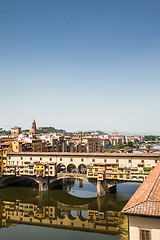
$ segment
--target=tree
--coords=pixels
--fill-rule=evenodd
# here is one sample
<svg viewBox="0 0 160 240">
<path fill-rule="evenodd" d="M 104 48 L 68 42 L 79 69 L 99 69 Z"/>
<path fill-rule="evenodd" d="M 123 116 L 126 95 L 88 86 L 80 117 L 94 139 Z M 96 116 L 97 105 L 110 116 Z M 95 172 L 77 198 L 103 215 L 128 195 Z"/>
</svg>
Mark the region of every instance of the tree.
<svg viewBox="0 0 160 240">
<path fill-rule="evenodd" d="M 156 138 L 158 137 L 151 135 L 147 136 L 145 136 L 144 139 L 144 141 L 156 141 Z"/>
<path fill-rule="evenodd" d="M 132 141 L 128 141 L 128 145 L 127 143 L 128 147 L 133 148 L 134 146 L 133 142 Z"/>
<path fill-rule="evenodd" d="M 119 149 L 124 148 L 124 145 L 120 142 L 119 142 L 115 145 L 115 149 Z"/>
</svg>

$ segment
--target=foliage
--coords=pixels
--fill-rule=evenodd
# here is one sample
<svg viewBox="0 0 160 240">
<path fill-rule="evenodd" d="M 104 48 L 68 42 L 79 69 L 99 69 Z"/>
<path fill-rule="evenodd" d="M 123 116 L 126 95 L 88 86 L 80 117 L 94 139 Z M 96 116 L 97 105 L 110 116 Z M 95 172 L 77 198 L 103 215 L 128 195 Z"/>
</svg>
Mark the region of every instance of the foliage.
<svg viewBox="0 0 160 240">
<path fill-rule="evenodd" d="M 150 136 L 145 136 L 144 139 L 144 141 L 156 141 L 157 137 L 152 135 L 148 135 Z"/>
<path fill-rule="evenodd" d="M 39 173 L 43 172 L 43 169 L 36 169 L 36 172 L 40 172 Z"/>
<path fill-rule="evenodd" d="M 124 148 L 124 145 L 120 142 L 119 142 L 115 145 L 115 149 L 120 149 Z"/>
<path fill-rule="evenodd" d="M 55 128 L 53 127 L 44 127 L 40 129 L 35 130 L 37 131 L 35 132 L 39 134 L 44 133 L 44 134 L 47 133 L 52 133 L 50 132 L 55 131 Z"/>
<path fill-rule="evenodd" d="M 105 151 L 105 153 L 114 153 L 116 151 L 112 150 L 107 150 L 109 151 Z"/>
<path fill-rule="evenodd" d="M 0 128 L 0 133 L 1 137 L 3 135 L 10 135 L 11 133 L 11 131 L 10 130 L 6 131 L 8 130 L 3 130 L 3 128 Z"/>
<path fill-rule="evenodd" d="M 143 167 L 143 170 L 152 170 L 152 167 Z"/>
<path fill-rule="evenodd" d="M 132 141 L 128 141 L 127 147 L 128 146 L 129 148 L 133 148 L 134 146 L 133 142 Z"/>
</svg>

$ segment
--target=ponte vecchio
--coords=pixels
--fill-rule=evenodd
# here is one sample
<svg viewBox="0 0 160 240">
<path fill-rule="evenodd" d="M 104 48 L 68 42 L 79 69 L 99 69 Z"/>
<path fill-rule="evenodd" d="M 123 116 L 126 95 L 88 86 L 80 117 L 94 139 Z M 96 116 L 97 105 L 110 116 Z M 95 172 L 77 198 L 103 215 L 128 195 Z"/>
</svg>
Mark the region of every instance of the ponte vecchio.
<svg viewBox="0 0 160 240">
<path fill-rule="evenodd" d="M 8 153 L 8 159 L 7 163 L 4 167 L 3 175 L 0 181 L 0 186 L 1 188 L 22 180 L 27 179 L 34 182 L 39 185 L 39 190 L 42 191 L 53 188 L 62 182 L 62 185 L 65 178 L 76 178 L 85 180 L 97 186 L 97 194 L 100 196 L 115 190 L 116 184 L 124 182 L 143 182 L 143 181 L 160 160 L 160 153 L 88 153 L 71 153 L 63 152 L 65 153 L 45 152 L 21 152 L 13 153 Z"/>
</svg>

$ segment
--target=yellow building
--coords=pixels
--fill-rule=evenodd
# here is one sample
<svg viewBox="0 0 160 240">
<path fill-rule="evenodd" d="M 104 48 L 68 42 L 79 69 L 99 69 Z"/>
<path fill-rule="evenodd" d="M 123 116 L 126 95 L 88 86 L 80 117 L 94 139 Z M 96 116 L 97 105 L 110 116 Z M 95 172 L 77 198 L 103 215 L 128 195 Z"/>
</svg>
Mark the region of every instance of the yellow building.
<svg viewBox="0 0 160 240">
<path fill-rule="evenodd" d="M 94 165 L 87 168 L 87 177 L 90 178 L 99 178 L 99 174 L 103 176 L 105 173 L 106 164 L 105 163 L 103 164 L 104 163 L 98 164 L 100 163 L 95 163 Z"/>
<path fill-rule="evenodd" d="M 1 152 L 3 152 L 3 159 L 2 168 L 2 172 L 5 172 L 5 168 L 7 164 L 8 159 L 7 158 L 7 154 L 12 151 L 9 149 L 5 149 Z"/>
<path fill-rule="evenodd" d="M 16 141 L 12 141 L 12 148 L 13 152 L 22 152 L 22 142 L 20 141 L 14 140 Z"/>
<path fill-rule="evenodd" d="M 99 180 L 107 179 L 122 180 L 130 180 L 131 178 L 131 170 L 129 168 L 119 167 L 119 164 L 117 163 L 107 163 L 99 164 L 101 163 L 96 163 L 92 166 L 89 166 L 87 169 L 87 177 L 90 178 L 97 178 Z"/>
<path fill-rule="evenodd" d="M 38 176 L 43 176 L 44 178 L 45 174 L 45 164 L 39 163 L 41 162 L 35 162 L 34 165 L 34 174 Z"/>
<path fill-rule="evenodd" d="M 1 149 L 0 151 L 0 176 L 2 174 L 3 170 L 3 153 Z"/>
<path fill-rule="evenodd" d="M 1 150 L 2 154 L 1 158 L 2 157 L 1 169 L 2 175 L 4 171 L 5 173 L 5 167 L 7 164 L 7 154 L 10 152 L 12 152 L 12 146 L 11 142 L 7 141 L 9 142 L 5 142 L 1 143 Z"/>
</svg>

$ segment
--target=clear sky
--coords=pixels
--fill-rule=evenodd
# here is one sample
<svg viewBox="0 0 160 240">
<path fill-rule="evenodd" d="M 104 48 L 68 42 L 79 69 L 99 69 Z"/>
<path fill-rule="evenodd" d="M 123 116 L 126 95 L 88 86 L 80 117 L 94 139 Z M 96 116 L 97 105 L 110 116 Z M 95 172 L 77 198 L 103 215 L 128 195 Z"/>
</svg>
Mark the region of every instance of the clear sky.
<svg viewBox="0 0 160 240">
<path fill-rule="evenodd" d="M 8 129 L 16 125 L 26 128 L 30 128 L 34 117 L 38 126 L 52 126 L 70 131 L 83 130 L 114 130 L 141 133 L 155 133 L 160 134 L 160 0 L 35 0 L 0 0 L 0 103 L 0 127 Z"/>
</svg>

